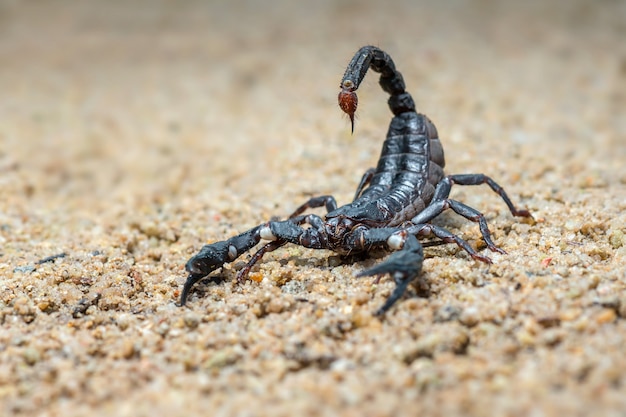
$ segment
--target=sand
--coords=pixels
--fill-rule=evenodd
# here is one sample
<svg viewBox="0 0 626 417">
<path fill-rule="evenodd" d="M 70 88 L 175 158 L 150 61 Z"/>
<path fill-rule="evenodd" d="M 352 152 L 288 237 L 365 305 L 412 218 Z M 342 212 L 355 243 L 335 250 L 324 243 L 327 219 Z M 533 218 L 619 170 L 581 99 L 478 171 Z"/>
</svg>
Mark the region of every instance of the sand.
<svg viewBox="0 0 626 417">
<path fill-rule="evenodd" d="M 626 2 L 589 0 L 542 2 L 451 1 L 424 3 L 411 1 L 229 2 L 14 2 L 0 2 L 0 415 L 76 416 L 311 415 L 380 416 L 384 415 L 623 416 L 626 412 L 626 63 Z M 284 217 L 311 196 L 332 193 L 341 205 L 349 201 L 364 170 L 375 165 L 390 118 L 385 96 L 371 73 L 362 87 L 354 136 L 335 102 L 343 70 L 356 49 L 374 43 L 391 54 L 418 106 L 437 125 L 446 153 L 447 173 L 486 173 L 503 185 L 516 204 L 532 211 L 535 220 L 515 219 L 489 187 L 454 187 L 453 197 L 484 212 L 496 241 L 508 254 L 489 253 L 475 224 L 448 212 L 434 222 L 460 235 L 494 261 L 491 266 L 473 260 L 453 245 L 427 248 L 422 276 L 382 320 L 372 315 L 395 287 L 391 280 L 356 279 L 355 274 L 381 261 L 385 254 L 348 264 L 334 253 L 287 246 L 264 257 L 243 286 L 234 280 L 246 257 L 226 266 L 218 279 L 197 284 L 185 308 L 176 306 L 185 276 L 184 263 L 205 244 L 225 239 L 278 215 Z"/>
</svg>

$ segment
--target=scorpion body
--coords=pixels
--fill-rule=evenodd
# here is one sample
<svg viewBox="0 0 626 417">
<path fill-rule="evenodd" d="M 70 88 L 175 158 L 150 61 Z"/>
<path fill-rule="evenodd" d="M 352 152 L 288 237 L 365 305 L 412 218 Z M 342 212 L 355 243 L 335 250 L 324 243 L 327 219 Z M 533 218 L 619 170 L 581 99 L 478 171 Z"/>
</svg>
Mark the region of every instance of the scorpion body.
<svg viewBox="0 0 626 417">
<path fill-rule="evenodd" d="M 425 116 L 416 112 L 414 101 L 406 90 L 403 78 L 388 54 L 374 46 L 365 46 L 355 53 L 344 74 L 338 99 L 339 105 L 349 116 L 354 130 L 354 118 L 358 101 L 356 92 L 369 68 L 380 74 L 379 85 L 390 95 L 388 103 L 393 115 L 377 167 L 366 171 L 362 178 L 351 203 L 338 207 L 334 197 L 327 195 L 312 198 L 300 207 L 286 220 L 266 222 L 230 239 L 205 246 L 186 263 L 189 274 L 181 295 L 181 305 L 185 304 L 191 288 L 196 282 L 254 247 L 262 240 L 268 241 L 252 257 L 246 266 L 238 272 L 238 281 L 243 282 L 252 267 L 266 253 L 277 249 L 287 243 L 291 243 L 314 249 L 328 249 L 343 255 L 368 252 L 374 248 L 386 248 L 395 251 L 387 259 L 371 269 L 361 272 L 357 276 L 382 276 L 390 273 L 396 284 L 396 288 L 376 313 L 383 314 L 403 295 L 409 283 L 420 274 L 424 257 L 423 246 L 418 240 L 417 236 L 434 236 L 444 243 L 455 243 L 473 258 L 491 264 L 489 257 L 478 254 L 465 240 L 430 221 L 448 208 L 468 219 L 478 223 L 483 239 L 490 250 L 505 253 L 493 243 L 484 215 L 478 211 L 458 201 L 448 198 L 453 184 L 468 185 L 488 184 L 504 201 L 514 216 L 532 217 L 528 210 L 518 210 L 501 187 L 490 178 L 482 174 L 444 175 L 444 152 L 434 124 Z M 325 206 L 327 213 L 323 218 L 314 214 L 303 214 L 307 209 Z"/>
</svg>

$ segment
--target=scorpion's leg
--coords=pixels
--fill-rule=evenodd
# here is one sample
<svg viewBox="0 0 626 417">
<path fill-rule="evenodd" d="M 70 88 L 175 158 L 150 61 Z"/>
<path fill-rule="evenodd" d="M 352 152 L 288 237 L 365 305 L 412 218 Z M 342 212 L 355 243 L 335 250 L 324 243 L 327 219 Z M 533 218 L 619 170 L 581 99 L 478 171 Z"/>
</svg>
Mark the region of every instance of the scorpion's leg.
<svg viewBox="0 0 626 417">
<path fill-rule="evenodd" d="M 237 274 L 237 280 L 241 283 L 243 283 L 252 268 L 266 253 L 271 252 L 283 246 L 289 242 L 282 240 L 277 240 L 266 244 L 259 249 L 251 258 L 248 262 Z M 295 210 L 289 217 L 292 221 L 299 215 L 308 209 L 313 208 L 317 208 L 322 206 L 326 207 L 327 212 L 331 212 L 337 208 L 337 204 L 335 198 L 330 195 L 325 195 L 311 198 Z M 294 223 L 299 224 L 306 223 L 305 218 L 302 218 L 300 222 L 297 221 Z"/>
<path fill-rule="evenodd" d="M 503 188 L 492 179 L 484 174 L 458 174 L 456 175 L 449 175 L 442 180 L 442 182 L 449 182 L 449 189 L 453 184 L 464 185 L 477 185 L 486 184 L 496 193 L 501 197 L 508 207 L 513 216 L 520 217 L 532 217 L 532 214 L 528 210 L 522 209 L 517 209 Z"/>
<path fill-rule="evenodd" d="M 526 210 L 520 210 L 515 207 L 506 193 L 497 183 L 490 178 L 482 174 L 466 174 L 464 175 L 450 175 L 442 179 L 438 184 L 431 202 L 428 206 L 414 217 L 411 221 L 416 224 L 425 224 L 440 214 L 446 209 L 450 208 L 458 214 L 470 220 L 478 223 L 483 238 L 489 249 L 494 252 L 505 253 L 505 251 L 496 246 L 492 239 L 488 226 L 483 214 L 477 210 L 453 199 L 448 198 L 453 184 L 466 185 L 477 185 L 485 183 L 489 185 L 505 202 L 514 216 L 527 217 L 532 217 L 530 213 Z"/>
<path fill-rule="evenodd" d="M 301 214 L 308 209 L 312 208 L 316 208 L 320 207 L 325 206 L 328 213 L 329 212 L 334 211 L 337 207 L 336 201 L 334 197 L 330 195 L 321 196 L 310 198 L 307 202 L 303 204 L 294 211 L 289 217 L 290 219 L 295 217 Z"/>
<path fill-rule="evenodd" d="M 458 214 L 470 220 L 478 223 L 483 238 L 489 249 L 494 252 L 505 253 L 505 251 L 496 246 L 492 239 L 488 226 L 483 214 L 477 210 L 455 200 L 446 198 L 446 199 L 434 201 L 416 216 L 412 220 L 413 223 L 418 224 L 424 224 L 428 222 L 439 215 L 444 211 L 449 208 Z"/>
<path fill-rule="evenodd" d="M 486 263 L 491 264 L 492 262 L 490 258 L 479 254 L 472 248 L 467 241 L 445 229 L 445 228 L 427 223 L 429 224 L 416 224 L 406 229 L 407 232 L 413 235 L 425 236 L 429 236 L 433 235 L 440 239 L 442 243 L 454 243 L 469 254 L 472 258 Z M 433 246 L 440 242 L 435 242 L 435 244 L 427 244 L 422 246 Z"/>
<path fill-rule="evenodd" d="M 273 251 L 283 246 L 289 242 L 282 240 L 277 240 L 268 243 L 264 245 L 258 250 L 254 254 L 243 268 L 238 271 L 237 276 L 237 281 L 241 284 L 243 284 L 253 266 L 263 257 L 265 253 Z"/>
<path fill-rule="evenodd" d="M 411 234 L 406 230 L 394 228 L 381 228 L 377 229 L 370 229 L 364 233 L 364 238 L 368 245 L 379 245 L 385 242 L 389 248 L 395 250 L 387 259 L 376 266 L 372 268 L 357 274 L 358 277 L 367 276 L 381 276 L 390 273 L 396 284 L 396 287 L 383 305 L 376 311 L 375 315 L 383 315 L 397 300 L 401 298 L 410 282 L 416 278 L 421 270 L 424 257 L 423 252 L 423 248 L 416 236 Z"/>
<path fill-rule="evenodd" d="M 370 183 L 376 171 L 375 168 L 369 168 L 363 175 L 361 180 L 358 186 L 357 187 L 353 201 L 357 199 L 358 198 L 365 187 L 367 185 Z"/>
</svg>

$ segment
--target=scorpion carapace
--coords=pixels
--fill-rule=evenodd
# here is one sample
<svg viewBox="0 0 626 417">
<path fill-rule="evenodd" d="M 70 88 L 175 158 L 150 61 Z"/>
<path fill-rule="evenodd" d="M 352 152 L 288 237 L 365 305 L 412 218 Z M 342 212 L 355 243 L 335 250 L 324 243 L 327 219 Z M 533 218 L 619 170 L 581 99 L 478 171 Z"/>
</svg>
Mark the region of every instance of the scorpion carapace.
<svg viewBox="0 0 626 417">
<path fill-rule="evenodd" d="M 356 91 L 369 68 L 380 74 L 379 84 L 390 95 L 388 103 L 394 116 L 390 124 L 377 167 L 367 170 L 361 180 L 351 203 L 338 207 L 334 197 L 329 195 L 313 197 L 294 211 L 285 221 L 271 220 L 232 238 L 205 246 L 187 262 L 186 269 L 189 273 L 182 292 L 180 304 L 184 305 L 194 283 L 226 264 L 233 261 L 262 241 L 267 241 L 238 273 L 238 282 L 243 282 L 252 267 L 265 253 L 275 250 L 288 243 L 315 249 L 327 249 L 342 254 L 366 253 L 375 248 L 384 248 L 394 251 L 388 258 L 371 269 L 361 272 L 357 276 L 382 276 L 389 273 L 397 286 L 376 314 L 384 314 L 404 293 L 408 285 L 420 273 L 424 257 L 422 245 L 416 237 L 433 236 L 443 243 L 454 243 L 464 250 L 474 259 L 491 264 L 490 258 L 477 253 L 465 240 L 430 221 L 449 208 L 458 214 L 478 224 L 485 243 L 491 251 L 504 253 L 492 240 L 485 218 L 479 211 L 449 197 L 452 184 L 473 185 L 486 184 L 502 198 L 514 216 L 532 217 L 528 210 L 518 210 L 501 187 L 490 178 L 482 174 L 444 175 L 444 153 L 434 124 L 425 116 L 416 112 L 413 99 L 405 89 L 405 83 L 389 55 L 377 47 L 365 46 L 357 51 L 348 66 L 341 82 L 341 91 L 338 98 L 341 109 L 350 116 L 353 128 L 357 102 Z M 325 207 L 328 214 L 322 217 L 314 214 L 304 214 L 307 209 Z"/>
</svg>

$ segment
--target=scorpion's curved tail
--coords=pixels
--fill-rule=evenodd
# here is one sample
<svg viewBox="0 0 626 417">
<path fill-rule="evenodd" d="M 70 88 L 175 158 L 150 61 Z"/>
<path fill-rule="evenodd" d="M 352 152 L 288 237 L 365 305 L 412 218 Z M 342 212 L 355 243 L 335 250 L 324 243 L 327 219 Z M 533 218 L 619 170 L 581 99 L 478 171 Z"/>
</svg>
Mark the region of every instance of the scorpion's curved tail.
<svg viewBox="0 0 626 417">
<path fill-rule="evenodd" d="M 405 89 L 405 84 L 402 76 L 400 72 L 396 70 L 394 62 L 388 54 L 375 46 L 364 46 L 358 50 L 350 62 L 345 72 L 340 85 L 341 90 L 338 96 L 339 107 L 351 118 L 352 133 L 354 129 L 354 117 L 358 103 L 358 99 L 356 92 L 369 68 L 381 74 L 380 76 L 379 83 L 384 90 L 391 95 L 388 101 L 389 106 L 394 115 L 411 111 L 415 112 L 415 104 L 411 96 Z"/>
</svg>

